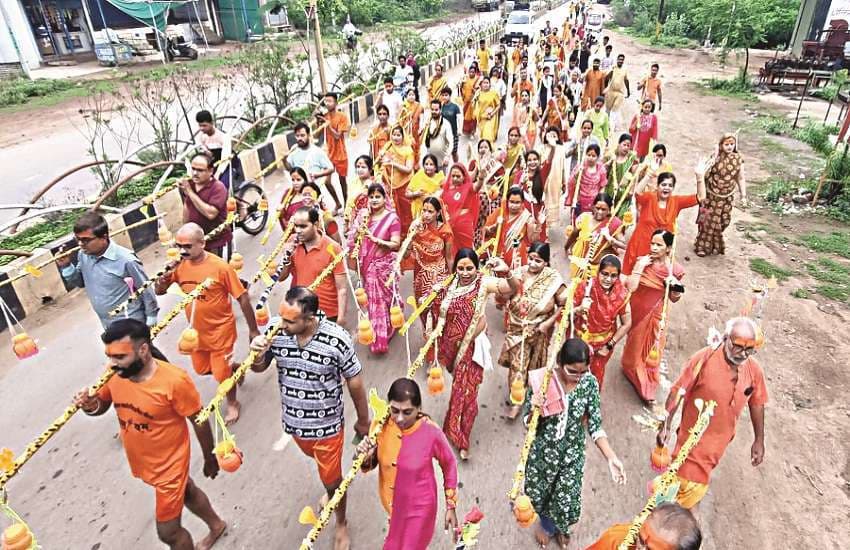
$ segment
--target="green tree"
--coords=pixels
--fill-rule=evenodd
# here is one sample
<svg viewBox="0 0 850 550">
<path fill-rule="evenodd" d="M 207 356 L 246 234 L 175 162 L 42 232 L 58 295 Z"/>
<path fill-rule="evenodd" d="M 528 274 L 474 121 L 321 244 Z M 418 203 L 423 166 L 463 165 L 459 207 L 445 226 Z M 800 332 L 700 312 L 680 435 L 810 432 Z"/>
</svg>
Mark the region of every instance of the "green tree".
<svg viewBox="0 0 850 550">
<path fill-rule="evenodd" d="M 745 61 L 741 76 L 746 79 L 749 60 L 749 49 L 763 42 L 765 38 L 770 18 L 769 12 L 776 0 L 704 0 L 693 5 L 690 15 L 691 20 L 696 27 L 703 31 L 703 37 L 710 31 L 721 40 L 721 46 L 725 49 L 743 49 L 745 54 Z"/>
</svg>

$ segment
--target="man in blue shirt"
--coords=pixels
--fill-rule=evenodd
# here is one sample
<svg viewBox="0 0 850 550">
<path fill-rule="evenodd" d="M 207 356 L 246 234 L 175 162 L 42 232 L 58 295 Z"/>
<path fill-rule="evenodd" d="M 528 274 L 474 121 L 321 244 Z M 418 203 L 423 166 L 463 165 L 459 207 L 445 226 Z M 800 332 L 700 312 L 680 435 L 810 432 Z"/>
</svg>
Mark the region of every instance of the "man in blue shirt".
<svg viewBox="0 0 850 550">
<path fill-rule="evenodd" d="M 131 251 L 111 241 L 109 237 L 108 225 L 103 217 L 95 212 L 86 212 L 75 223 L 73 229 L 76 241 L 80 247 L 76 264 L 72 263 L 70 255 L 56 260 L 61 276 L 70 287 L 85 288 L 91 304 L 105 330 L 114 320 L 127 317 L 143 322 L 149 326 L 155 326 L 159 309 L 153 290 L 149 288 L 138 298 L 132 301 L 115 316 L 110 316 L 109 312 L 127 301 L 131 293 L 131 283 L 134 289 L 143 284 L 148 278 L 138 257 Z"/>
</svg>

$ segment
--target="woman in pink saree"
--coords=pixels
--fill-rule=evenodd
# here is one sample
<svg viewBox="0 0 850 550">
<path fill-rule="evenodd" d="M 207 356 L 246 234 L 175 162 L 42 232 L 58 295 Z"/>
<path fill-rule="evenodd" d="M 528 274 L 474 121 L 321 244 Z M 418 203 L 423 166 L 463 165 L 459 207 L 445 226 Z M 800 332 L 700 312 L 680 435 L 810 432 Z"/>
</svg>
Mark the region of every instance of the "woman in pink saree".
<svg viewBox="0 0 850 550">
<path fill-rule="evenodd" d="M 387 198 L 385 189 L 380 184 L 371 184 L 368 189 L 369 209 L 368 222 L 359 254 L 361 276 L 363 285 L 368 297 L 368 313 L 375 335 L 375 340 L 370 346 L 370 352 L 377 354 L 387 353 L 389 343 L 394 331 L 390 323 L 389 309 L 393 304 L 394 297 L 398 295 L 398 277 L 393 270 L 401 239 L 401 222 L 396 214 L 387 209 Z M 349 237 L 349 247 L 353 245 L 358 232 L 354 230 Z M 352 227 L 359 227 L 366 222 L 361 215 Z M 393 279 L 388 287 L 385 283 L 391 276 Z"/>
</svg>

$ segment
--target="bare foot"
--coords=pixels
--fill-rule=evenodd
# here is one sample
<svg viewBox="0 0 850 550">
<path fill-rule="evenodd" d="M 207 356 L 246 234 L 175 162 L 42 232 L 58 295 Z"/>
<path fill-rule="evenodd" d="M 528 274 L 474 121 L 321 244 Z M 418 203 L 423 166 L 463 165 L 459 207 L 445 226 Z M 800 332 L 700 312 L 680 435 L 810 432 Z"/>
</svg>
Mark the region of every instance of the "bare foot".
<svg viewBox="0 0 850 550">
<path fill-rule="evenodd" d="M 216 542 L 224 533 L 228 525 L 224 521 L 220 521 L 220 523 L 211 528 L 209 533 L 200 541 L 195 546 L 195 550 L 208 550 L 212 548 Z"/>
<path fill-rule="evenodd" d="M 334 550 L 349 550 L 350 546 L 350 539 L 347 528 L 346 524 L 337 523 L 335 533 Z"/>
<path fill-rule="evenodd" d="M 550 541 L 550 537 L 545 531 L 542 527 L 538 521 L 535 527 L 535 539 L 537 543 L 540 548 L 545 549 Z"/>
<path fill-rule="evenodd" d="M 521 406 L 515 405 L 511 405 L 508 409 L 506 416 L 509 420 L 515 420 L 519 415 L 521 411 Z"/>
<path fill-rule="evenodd" d="M 561 549 L 564 550 L 568 548 L 570 540 L 570 534 L 558 533 L 556 536 L 557 541 Z"/>
<path fill-rule="evenodd" d="M 469 454 L 468 450 L 464 449 L 463 449 L 459 451 L 459 453 L 460 459 L 463 461 L 467 461 L 469 458 Z"/>
<path fill-rule="evenodd" d="M 228 409 L 227 413 L 225 417 L 225 424 L 229 426 L 237 422 L 240 416 L 241 404 L 237 400 L 232 402 L 228 402 Z"/>
<path fill-rule="evenodd" d="M 327 505 L 329 501 L 329 497 L 327 493 L 326 493 L 321 496 L 318 507 L 319 512 L 320 511 Z"/>
</svg>

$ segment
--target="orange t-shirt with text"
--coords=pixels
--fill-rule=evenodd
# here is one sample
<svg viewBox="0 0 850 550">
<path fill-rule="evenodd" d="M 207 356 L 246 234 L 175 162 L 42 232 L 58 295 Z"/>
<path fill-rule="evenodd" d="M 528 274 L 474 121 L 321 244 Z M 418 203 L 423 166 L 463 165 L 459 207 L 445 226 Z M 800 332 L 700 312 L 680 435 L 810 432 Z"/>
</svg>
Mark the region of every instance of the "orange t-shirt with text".
<svg viewBox="0 0 850 550">
<path fill-rule="evenodd" d="M 183 291 L 188 293 L 207 278 L 213 279 L 213 284 L 206 289 L 194 303 L 195 310 L 193 326 L 199 333 L 199 351 L 212 351 L 231 348 L 236 340 L 236 323 L 230 298 L 239 299 L 246 291 L 236 272 L 226 261 L 211 253 L 207 253 L 205 259 L 199 263 L 193 263 L 187 260 L 182 261 L 171 276 L 171 280 L 179 285 Z M 186 307 L 187 318 L 191 319 L 193 305 Z"/>
<path fill-rule="evenodd" d="M 101 400 L 112 402 L 118 418 L 121 438 L 132 474 L 151 485 L 172 481 L 188 474 L 190 451 L 189 431 L 186 418 L 195 415 L 202 407 L 200 396 L 189 375 L 183 369 L 156 359 L 157 368 L 151 378 L 142 382 L 136 382 L 114 375 L 97 394 Z"/>
<path fill-rule="evenodd" d="M 294 249 L 292 261 L 293 266 L 291 286 L 302 286 L 306 287 L 313 283 L 318 276 L 333 260 L 333 256 L 328 250 L 328 246 L 332 248 L 334 256 L 342 253 L 339 244 L 323 234 L 317 246 L 308 250 L 305 245 L 300 244 Z M 332 273 L 321 282 L 315 291 L 318 297 L 320 309 L 330 318 L 338 317 L 338 305 L 337 290 L 334 275 L 345 275 L 345 267 L 342 262 L 338 262 Z"/>
</svg>

